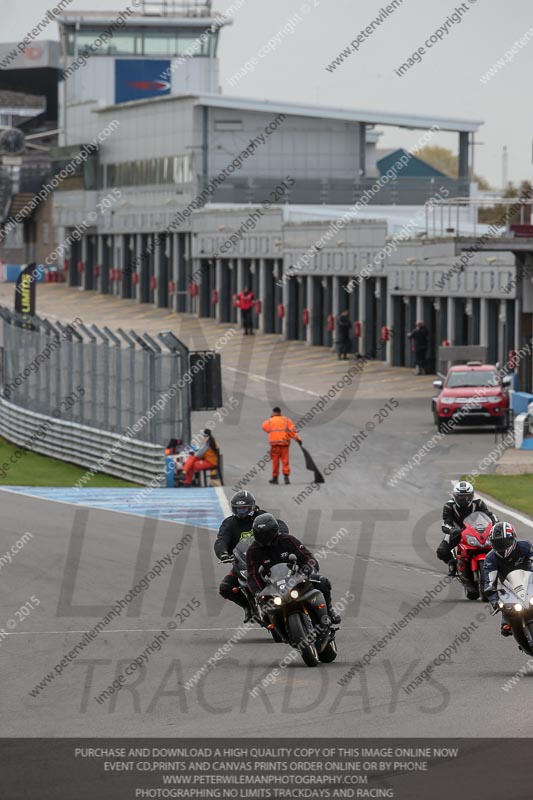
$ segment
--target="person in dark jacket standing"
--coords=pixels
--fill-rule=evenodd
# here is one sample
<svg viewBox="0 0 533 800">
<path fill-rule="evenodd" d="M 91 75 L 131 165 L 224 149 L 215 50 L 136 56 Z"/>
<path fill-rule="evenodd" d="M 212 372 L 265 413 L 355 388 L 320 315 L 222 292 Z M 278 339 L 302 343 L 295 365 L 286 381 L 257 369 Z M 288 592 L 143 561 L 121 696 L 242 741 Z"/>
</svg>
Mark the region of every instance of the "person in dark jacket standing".
<svg viewBox="0 0 533 800">
<path fill-rule="evenodd" d="M 429 333 L 428 329 L 423 321 L 420 320 L 416 322 L 415 328 L 408 334 L 408 338 L 411 340 L 413 349 L 415 356 L 415 375 L 425 374 L 425 370 L 429 340 Z"/>
<path fill-rule="evenodd" d="M 350 319 L 349 310 L 345 309 L 337 318 L 337 326 L 338 338 L 337 342 L 338 350 L 338 358 L 346 360 L 351 350 L 351 334 L 352 324 Z"/>
<path fill-rule="evenodd" d="M 254 305 L 255 299 L 254 293 L 246 286 L 243 291 L 237 296 L 238 306 L 241 310 L 242 324 L 245 335 L 253 335 L 254 333 L 252 315 L 252 310 Z"/>
<path fill-rule="evenodd" d="M 255 498 L 250 492 L 242 490 L 235 493 L 231 499 L 232 515 L 224 519 L 220 527 L 214 546 L 214 551 L 219 560 L 230 562 L 233 550 L 242 538 L 252 535 L 252 528 L 254 519 L 265 512 L 257 507 Z M 246 610 L 245 623 L 251 620 L 251 614 L 247 603 L 241 592 L 234 592 L 233 589 L 238 587 L 238 579 L 232 569 L 223 579 L 219 588 L 219 592 L 222 597 L 235 603 Z M 284 532 L 289 533 L 288 528 L 285 522 L 278 520 L 279 528 Z"/>
<path fill-rule="evenodd" d="M 285 562 L 291 554 L 295 555 L 300 570 L 316 580 L 324 597 L 326 603 L 328 614 L 333 624 L 339 624 L 342 620 L 332 607 L 331 591 L 332 587 L 328 578 L 318 575 L 319 565 L 317 559 L 296 537 L 282 531 L 278 521 L 269 512 L 258 515 L 254 520 L 253 527 L 254 542 L 247 551 L 247 577 L 249 590 L 254 594 L 258 594 L 265 586 L 265 581 L 260 572 L 261 566 L 267 573 L 270 568 L 276 564 Z"/>
</svg>

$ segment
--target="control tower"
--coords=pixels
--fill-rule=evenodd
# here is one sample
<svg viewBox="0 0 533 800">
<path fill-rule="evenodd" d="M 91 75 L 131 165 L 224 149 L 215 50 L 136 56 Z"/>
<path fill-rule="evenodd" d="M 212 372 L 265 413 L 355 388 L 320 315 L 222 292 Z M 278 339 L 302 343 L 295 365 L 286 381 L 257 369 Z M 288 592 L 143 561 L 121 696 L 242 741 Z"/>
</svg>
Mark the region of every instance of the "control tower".
<svg viewBox="0 0 533 800">
<path fill-rule="evenodd" d="M 66 11 L 58 18 L 64 66 L 65 80 L 60 93 L 61 119 L 60 126 L 64 132 L 64 145 L 80 141 L 79 133 L 86 123 L 91 130 L 89 112 L 95 105 L 101 107 L 158 97 L 202 93 L 219 93 L 219 65 L 217 53 L 220 30 L 232 20 L 212 11 L 211 0 L 139 0 L 139 4 L 131 4 L 123 11 Z M 83 140 L 88 136 L 86 128 Z"/>
</svg>

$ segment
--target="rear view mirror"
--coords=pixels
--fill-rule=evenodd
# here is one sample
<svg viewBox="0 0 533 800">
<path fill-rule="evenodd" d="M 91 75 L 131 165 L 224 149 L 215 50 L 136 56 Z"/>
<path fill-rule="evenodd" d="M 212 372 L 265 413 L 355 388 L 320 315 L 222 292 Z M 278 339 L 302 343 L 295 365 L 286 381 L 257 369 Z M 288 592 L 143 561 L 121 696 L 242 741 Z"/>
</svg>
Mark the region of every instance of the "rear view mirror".
<svg viewBox="0 0 533 800">
<path fill-rule="evenodd" d="M 297 558 L 295 554 L 290 554 L 289 557 L 289 561 L 294 562 L 298 561 L 297 560 Z"/>
<path fill-rule="evenodd" d="M 504 387 L 508 387 L 512 385 L 513 381 L 513 377 L 511 375 L 507 375 L 502 378 L 502 384 Z"/>
<path fill-rule="evenodd" d="M 443 386 L 443 381 L 441 380 L 434 380 L 433 382 L 433 386 L 438 389 L 441 389 Z"/>
</svg>

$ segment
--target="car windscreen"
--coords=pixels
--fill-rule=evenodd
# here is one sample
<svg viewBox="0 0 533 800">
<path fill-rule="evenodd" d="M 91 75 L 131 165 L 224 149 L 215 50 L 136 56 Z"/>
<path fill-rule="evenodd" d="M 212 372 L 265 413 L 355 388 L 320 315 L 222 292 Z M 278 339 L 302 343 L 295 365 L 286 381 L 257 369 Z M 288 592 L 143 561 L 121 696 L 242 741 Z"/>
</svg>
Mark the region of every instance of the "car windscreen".
<svg viewBox="0 0 533 800">
<path fill-rule="evenodd" d="M 455 371 L 449 374 L 446 384 L 446 388 L 473 387 L 499 387 L 500 384 L 497 371 L 480 370 L 476 371 L 472 370 L 467 371 Z"/>
</svg>

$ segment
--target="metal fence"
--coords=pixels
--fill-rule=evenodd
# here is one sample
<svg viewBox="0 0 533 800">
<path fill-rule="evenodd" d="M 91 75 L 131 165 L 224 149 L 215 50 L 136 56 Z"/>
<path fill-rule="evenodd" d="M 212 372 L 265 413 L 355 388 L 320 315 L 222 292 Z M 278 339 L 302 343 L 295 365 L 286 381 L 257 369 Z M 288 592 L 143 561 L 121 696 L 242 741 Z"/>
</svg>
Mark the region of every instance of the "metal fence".
<svg viewBox="0 0 533 800">
<path fill-rule="evenodd" d="M 93 325 L 88 327 L 78 318 L 68 325 L 34 316 L 32 329 L 20 328 L 20 318 L 8 309 L 0 307 L 3 342 L 2 375 L 3 397 L 11 403 L 30 411 L 104 431 L 121 434 L 127 431 L 137 440 L 162 445 L 175 436 L 189 442 L 191 402 L 189 351 L 173 334 L 159 335 L 161 345 L 149 335 L 120 329 L 116 332 Z"/>
<path fill-rule="evenodd" d="M 165 447 L 140 441 L 59 419 L 53 419 L 45 415 L 33 412 L 0 398 L 0 435 L 24 449 L 89 468 L 75 486 L 83 489 L 94 474 L 101 472 L 145 485 L 159 479 L 161 485 L 165 480 Z"/>
</svg>

